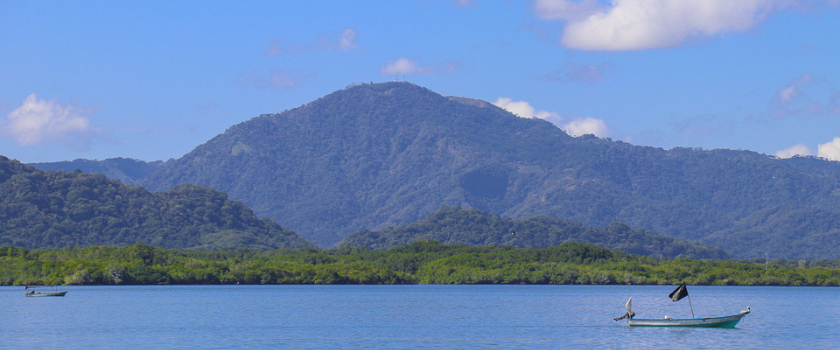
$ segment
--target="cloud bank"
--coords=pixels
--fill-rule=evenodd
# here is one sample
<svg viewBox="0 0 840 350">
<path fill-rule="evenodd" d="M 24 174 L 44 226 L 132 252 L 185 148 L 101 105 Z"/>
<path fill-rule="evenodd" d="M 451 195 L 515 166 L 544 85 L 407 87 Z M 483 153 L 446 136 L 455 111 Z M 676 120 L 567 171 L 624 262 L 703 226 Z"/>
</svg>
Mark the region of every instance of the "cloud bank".
<svg viewBox="0 0 840 350">
<path fill-rule="evenodd" d="M 523 118 L 535 118 L 544 119 L 556 125 L 570 135 L 575 137 L 590 134 L 600 137 L 609 137 L 612 133 L 603 120 L 591 117 L 583 118 L 578 117 L 569 119 L 565 118 L 554 112 L 537 110 L 525 101 L 514 101 L 510 98 L 504 97 L 499 97 L 493 104 Z"/>
<path fill-rule="evenodd" d="M 446 75 L 455 73 L 461 66 L 456 62 L 446 60 L 439 64 L 419 65 L 416 63 L 416 59 L 412 59 L 401 57 L 394 60 L 390 60 L 380 68 L 380 75 L 385 76 L 397 74 L 420 75 Z"/>
<path fill-rule="evenodd" d="M 4 136 L 16 139 L 19 144 L 26 146 L 36 145 L 45 141 L 60 140 L 70 136 L 87 135 L 96 130 L 85 115 L 89 114 L 91 110 L 68 104 L 60 104 L 55 101 L 39 100 L 36 94 L 32 93 L 23 100 L 21 106 L 6 115 L 7 123 L 0 132 Z"/>
<path fill-rule="evenodd" d="M 756 26 L 776 10 L 797 3 L 789 0 L 613 0 L 606 3 L 598 0 L 573 1 L 569 0 L 535 0 L 531 6 L 536 17 L 547 20 L 562 20 L 566 22 L 560 43 L 569 48 L 583 50 L 610 51 L 643 50 L 678 46 L 689 40 L 714 36 L 734 32 L 744 32 Z"/>
</svg>

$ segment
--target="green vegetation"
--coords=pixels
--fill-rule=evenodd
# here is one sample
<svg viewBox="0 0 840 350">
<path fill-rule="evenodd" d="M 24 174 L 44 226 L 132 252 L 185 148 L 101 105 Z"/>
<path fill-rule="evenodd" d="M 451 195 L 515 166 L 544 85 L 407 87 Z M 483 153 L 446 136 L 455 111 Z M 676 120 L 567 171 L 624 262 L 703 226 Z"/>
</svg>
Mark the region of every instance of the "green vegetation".
<svg viewBox="0 0 840 350">
<path fill-rule="evenodd" d="M 738 222 L 766 209 L 780 206 L 807 213 L 822 211 L 840 218 L 840 163 L 811 158 L 779 159 L 749 151 L 677 148 L 666 150 L 587 136 L 572 138 L 545 120 L 518 118 L 490 104 L 444 97 L 416 85 L 394 82 L 351 86 L 300 107 L 277 114 L 261 116 L 234 126 L 178 160 L 169 161 L 142 182 L 158 191 L 186 181 L 213 187 L 249 204 L 260 215 L 272 218 L 321 246 L 329 247 L 356 231 L 406 224 L 420 220 L 443 205 L 473 208 L 515 219 L 541 215 L 603 228 L 615 221 L 693 242 L 720 233 L 707 243 L 718 245 L 737 258 L 757 258 L 830 259 L 840 258 L 836 245 L 823 242 L 840 242 L 840 230 L 828 216 L 807 215 L 816 220 L 808 231 L 784 232 L 768 236 Z M 776 227 L 796 227 L 792 216 L 780 216 Z"/>
<path fill-rule="evenodd" d="M 448 98 L 408 82 L 354 85 L 283 113 L 262 115 L 232 127 L 178 159 L 167 161 L 138 183 L 158 192 L 183 183 L 201 184 L 224 192 L 250 206 L 258 216 L 271 218 L 323 247 L 330 247 L 354 232 L 407 224 L 422 219 L 442 206 L 473 208 L 516 219 L 542 215 L 596 227 L 606 227 L 615 221 L 668 236 L 720 246 L 735 258 L 832 259 L 840 258 L 840 163 L 806 156 L 786 159 L 740 150 L 641 147 L 588 135 L 573 138 L 546 120 L 519 118 L 486 102 L 461 98 Z"/>
<path fill-rule="evenodd" d="M 186 184 L 177 186 L 165 192 L 152 193 L 142 188 L 107 179 L 104 175 L 78 172 L 43 171 L 0 156 L 0 245 L 24 247 L 29 249 L 42 248 L 83 247 L 95 245 L 123 246 L 140 243 L 170 248 L 214 249 L 231 248 L 267 249 L 313 247 L 314 245 L 270 220 L 257 218 L 250 209 L 241 203 L 229 200 L 226 194 L 206 187 Z"/>
<path fill-rule="evenodd" d="M 519 248 L 533 248 L 554 246 L 566 242 L 592 243 L 600 247 L 620 250 L 628 253 L 666 259 L 681 257 L 696 259 L 727 259 L 728 255 L 722 249 L 660 235 L 643 229 L 634 230 L 620 222 L 613 222 L 607 227 L 595 228 L 544 216 L 538 216 L 520 220 L 507 219 L 475 209 L 466 209 L 455 206 L 441 208 L 420 221 L 408 225 L 393 227 L 378 231 L 365 230 L 356 232 L 339 242 L 337 246 L 362 246 L 374 249 L 389 249 L 405 245 L 415 241 L 431 239 L 446 244 L 464 243 L 473 246 L 500 246 L 507 245 Z"/>
<path fill-rule="evenodd" d="M 292 250 L 254 251 L 245 249 L 209 251 L 163 249 L 145 245 L 135 245 L 119 248 L 100 246 L 83 248 L 30 251 L 24 248 L 0 247 L 0 285 L 63 284 L 92 285 L 136 284 L 406 284 L 422 283 L 443 284 L 659 284 L 736 285 L 840 286 L 840 262 L 775 261 L 769 265 L 756 261 L 701 261 L 682 258 L 659 262 L 655 259 L 597 247 L 591 244 L 569 243 L 545 248 L 519 249 L 508 246 L 498 247 L 472 247 L 465 245 L 444 245 L 434 241 L 419 241 L 406 246 L 387 250 L 374 250 L 347 247 L 329 250 L 306 248 Z"/>
</svg>

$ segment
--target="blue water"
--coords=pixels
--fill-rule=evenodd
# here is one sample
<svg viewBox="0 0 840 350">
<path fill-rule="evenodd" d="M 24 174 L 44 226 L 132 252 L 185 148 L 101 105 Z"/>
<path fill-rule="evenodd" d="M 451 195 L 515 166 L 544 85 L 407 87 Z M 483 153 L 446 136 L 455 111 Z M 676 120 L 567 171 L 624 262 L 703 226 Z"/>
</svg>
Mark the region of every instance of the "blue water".
<svg viewBox="0 0 840 350">
<path fill-rule="evenodd" d="M 753 312 L 733 329 L 628 328 L 625 322 L 611 320 L 625 312 L 624 304 L 630 296 L 638 318 L 691 317 L 688 299 L 673 303 L 666 298 L 673 286 L 467 286 L 415 285 L 407 286 L 77 286 L 63 287 L 70 292 L 63 298 L 24 298 L 22 287 L 0 287 L 0 348 L 45 349 L 183 348 L 188 349 L 281 348 L 314 349 L 434 349 L 483 348 L 520 349 L 551 348 L 696 348 L 718 349 L 726 347 L 756 348 L 837 348 L 840 344 L 840 289 L 812 287 L 721 287 L 689 286 L 691 304 L 697 317 L 734 314 L 750 305 Z"/>
</svg>

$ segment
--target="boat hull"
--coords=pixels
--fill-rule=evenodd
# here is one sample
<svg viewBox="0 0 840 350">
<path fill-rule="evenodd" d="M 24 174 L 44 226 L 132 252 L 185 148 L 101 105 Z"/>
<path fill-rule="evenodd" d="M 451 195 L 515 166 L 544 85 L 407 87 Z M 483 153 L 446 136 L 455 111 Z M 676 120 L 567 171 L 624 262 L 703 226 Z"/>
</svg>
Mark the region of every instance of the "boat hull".
<svg viewBox="0 0 840 350">
<path fill-rule="evenodd" d="M 630 319 L 628 322 L 630 327 L 706 327 L 729 328 L 734 328 L 735 326 L 746 314 L 738 314 L 729 316 L 704 318 L 684 319 Z"/>
<path fill-rule="evenodd" d="M 62 291 L 58 292 L 44 293 L 29 294 L 25 294 L 26 297 L 63 297 L 68 292 L 66 291 Z"/>
</svg>

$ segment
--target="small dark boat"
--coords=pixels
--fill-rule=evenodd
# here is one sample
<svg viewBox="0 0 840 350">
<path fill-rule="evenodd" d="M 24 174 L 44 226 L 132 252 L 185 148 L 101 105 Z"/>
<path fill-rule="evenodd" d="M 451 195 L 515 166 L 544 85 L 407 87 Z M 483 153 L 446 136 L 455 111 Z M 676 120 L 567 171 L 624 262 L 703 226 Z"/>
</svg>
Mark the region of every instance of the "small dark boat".
<svg viewBox="0 0 840 350">
<path fill-rule="evenodd" d="M 30 293 L 25 293 L 26 298 L 27 297 L 63 297 L 69 291 L 50 292 L 46 293 L 34 292 L 34 291 Z"/>
<path fill-rule="evenodd" d="M 34 290 L 29 290 L 29 289 L 28 285 L 25 289 L 30 291 L 25 292 L 25 297 L 61 297 L 65 296 L 68 291 L 56 291 L 43 293 L 34 291 Z"/>
</svg>

